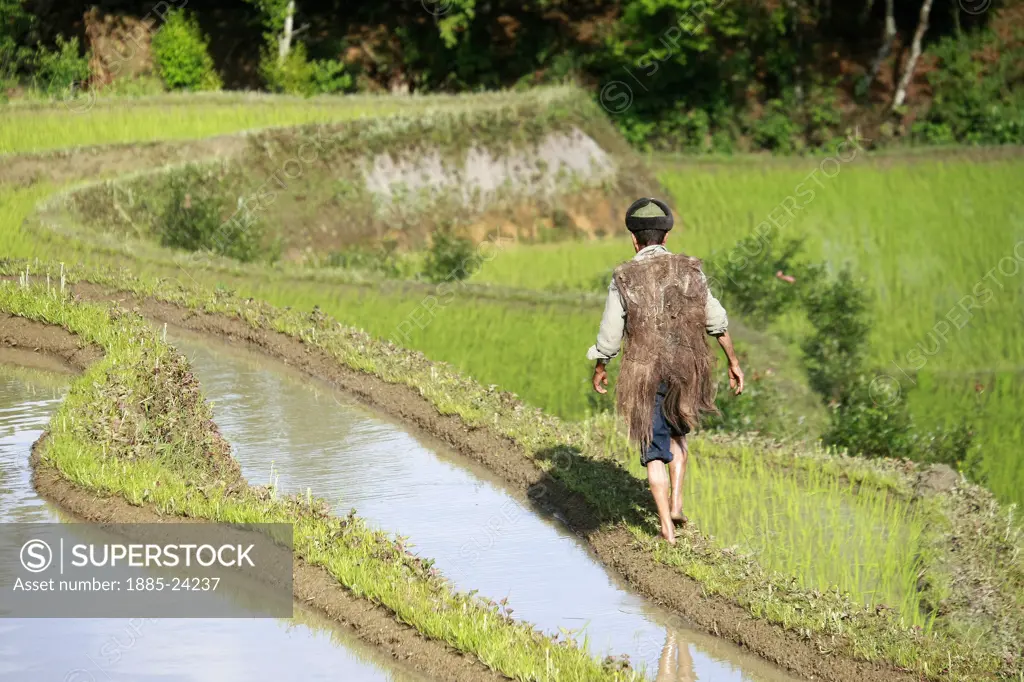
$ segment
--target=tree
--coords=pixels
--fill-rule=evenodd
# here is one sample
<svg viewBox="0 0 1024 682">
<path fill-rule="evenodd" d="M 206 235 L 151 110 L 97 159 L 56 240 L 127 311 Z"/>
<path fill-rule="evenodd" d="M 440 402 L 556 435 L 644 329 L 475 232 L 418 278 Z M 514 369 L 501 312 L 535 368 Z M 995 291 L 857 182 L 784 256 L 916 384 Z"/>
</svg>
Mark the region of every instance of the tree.
<svg viewBox="0 0 1024 682">
<path fill-rule="evenodd" d="M 883 37 L 883 41 L 876 56 L 871 65 L 862 87 L 864 95 L 868 93 L 872 84 L 877 77 L 885 60 L 890 56 L 897 33 L 894 15 L 894 0 L 886 0 L 885 5 L 885 19 Z"/>
<path fill-rule="evenodd" d="M 22 0 L 0 0 L 0 96 L 2 96 L 2 87 L 3 81 L 14 77 L 20 66 L 30 58 L 32 52 L 21 43 L 25 34 L 31 26 L 33 21 L 33 16 L 26 12 L 23 6 Z"/>
<path fill-rule="evenodd" d="M 892 108 L 895 109 L 905 104 L 906 94 L 913 76 L 916 65 L 922 51 L 921 45 L 924 35 L 928 28 L 928 22 L 933 0 L 923 0 L 920 12 L 918 27 L 915 32 L 910 53 L 892 103 Z"/>
<path fill-rule="evenodd" d="M 295 33 L 293 29 L 296 9 L 295 0 L 246 0 L 259 10 L 262 16 L 263 25 L 267 30 L 266 36 L 268 40 L 276 42 L 278 49 L 278 63 L 283 64 L 291 51 L 292 41 Z"/>
</svg>

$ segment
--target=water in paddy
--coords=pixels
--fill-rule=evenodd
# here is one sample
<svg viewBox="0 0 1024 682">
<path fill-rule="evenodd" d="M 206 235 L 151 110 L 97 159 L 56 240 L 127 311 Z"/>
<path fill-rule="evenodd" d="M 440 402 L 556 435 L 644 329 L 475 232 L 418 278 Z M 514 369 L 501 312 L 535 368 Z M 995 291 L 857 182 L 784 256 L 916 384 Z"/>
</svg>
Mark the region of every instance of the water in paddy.
<svg viewBox="0 0 1024 682">
<path fill-rule="evenodd" d="M 329 386 L 261 355 L 179 330 L 168 337 L 191 360 L 207 397 L 213 402 L 215 420 L 230 442 L 248 480 L 254 484 L 270 483 L 272 472 L 283 493 L 305 493 L 308 488 L 331 503 L 336 513 L 345 514 L 351 508 L 376 527 L 411 539 L 415 551 L 436 561 L 436 566 L 463 591 L 474 590 L 497 601 L 507 597 L 515 615 L 552 634 L 560 629 L 585 632 L 592 653 L 628 655 L 635 667 L 645 667 L 649 678 L 664 682 L 775 680 L 790 679 L 774 667 L 720 639 L 669 626 L 670 614 L 651 606 L 617 582 L 577 538 L 556 521 L 537 514 L 525 498 L 505 488 L 483 468 L 451 452 L 434 439 L 415 434 L 361 406 Z"/>
<path fill-rule="evenodd" d="M 411 681 L 419 678 L 395 666 L 372 649 L 346 636 L 326 620 L 296 605 L 292 621 L 269 619 L 4 619 L 0 612 L 0 681 L 107 682 L 179 682 L 261 682 L 265 680 L 299 678 L 306 680 L 380 680 Z M 63 520 L 59 512 L 38 497 L 31 484 L 29 453 L 61 400 L 71 377 L 51 371 L 62 369 L 59 364 L 48 364 L 36 354 L 0 349 L 0 523 L 39 523 Z"/>
</svg>

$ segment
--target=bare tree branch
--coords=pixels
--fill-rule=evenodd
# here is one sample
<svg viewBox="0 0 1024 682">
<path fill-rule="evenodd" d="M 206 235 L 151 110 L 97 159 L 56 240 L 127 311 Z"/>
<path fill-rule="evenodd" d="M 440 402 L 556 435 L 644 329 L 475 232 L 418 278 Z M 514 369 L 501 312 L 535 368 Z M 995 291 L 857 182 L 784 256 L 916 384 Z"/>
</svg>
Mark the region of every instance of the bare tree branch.
<svg viewBox="0 0 1024 682">
<path fill-rule="evenodd" d="M 882 45 L 880 46 L 879 51 L 872 63 L 864 85 L 864 93 L 868 92 L 878 75 L 884 62 L 889 58 L 897 33 L 894 15 L 894 0 L 886 0 L 885 7 L 886 14 Z"/>
<path fill-rule="evenodd" d="M 913 39 L 911 51 L 893 101 L 892 108 L 895 109 L 903 105 L 906 99 L 907 90 L 913 77 L 917 62 L 921 54 L 921 45 L 923 37 L 928 27 L 928 22 L 933 0 L 923 0 L 920 13 L 919 22 Z"/>
<path fill-rule="evenodd" d="M 283 30 L 279 40 L 279 52 L 278 59 L 279 63 L 283 63 L 287 58 L 290 52 L 293 38 L 293 26 L 295 10 L 295 4 L 294 0 L 289 0 L 286 11 Z"/>
</svg>

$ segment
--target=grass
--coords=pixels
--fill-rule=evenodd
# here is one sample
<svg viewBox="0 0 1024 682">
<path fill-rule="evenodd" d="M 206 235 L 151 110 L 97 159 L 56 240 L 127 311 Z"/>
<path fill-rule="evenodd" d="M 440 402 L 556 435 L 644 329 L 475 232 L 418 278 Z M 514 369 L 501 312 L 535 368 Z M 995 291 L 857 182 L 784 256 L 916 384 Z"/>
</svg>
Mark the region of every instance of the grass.
<svg viewBox="0 0 1024 682">
<path fill-rule="evenodd" d="M 124 273 L 89 273 L 87 279 L 210 312 L 237 316 L 253 326 L 289 334 L 324 350 L 349 367 L 416 388 L 440 413 L 458 415 L 466 424 L 512 440 L 552 475 L 589 500 L 602 524 L 624 524 L 656 558 L 701 582 L 708 594 L 718 594 L 746 608 L 754 616 L 810 636 L 822 646 L 861 659 L 887 661 L 936 679 L 975 680 L 999 671 L 1017 673 L 1020 661 L 1007 654 L 1024 631 L 1019 605 L 1024 603 L 1024 577 L 1011 557 L 1022 548 L 1012 509 L 1000 508 L 983 489 L 968 485 L 956 496 L 914 497 L 914 465 L 837 457 L 800 448 L 778 449 L 761 441 L 750 441 L 747 454 L 737 442 L 698 438 L 693 445 L 703 457 L 723 464 L 721 478 L 703 478 L 728 497 L 715 502 L 726 507 L 748 505 L 765 526 L 737 524 L 727 517 L 706 517 L 708 525 L 723 524 L 716 539 L 691 528 L 677 548 L 669 549 L 655 541 L 648 494 L 616 424 L 605 419 L 574 425 L 523 407 L 513 398 L 482 386 L 423 357 L 337 324 L 321 312 L 307 314 L 200 288 L 180 289 L 165 281 L 136 279 Z M 834 530 L 855 532 L 844 540 L 845 557 L 871 570 L 851 571 L 842 559 L 811 563 L 806 559 L 836 549 Z M 775 548 L 765 549 L 770 538 L 794 532 L 794 520 L 804 514 L 818 514 L 824 521 Z M 778 501 L 805 485 L 837 498 L 817 506 L 813 500 Z M 755 451 L 768 467 L 794 472 L 774 478 L 749 460 Z M 907 593 L 914 573 L 926 580 L 916 596 Z M 930 632 L 915 628 L 935 613 Z M 762 478 L 771 482 L 760 495 L 752 493 Z M 886 525 L 890 537 L 875 537 L 878 523 Z M 569 457 L 574 466 L 552 466 L 561 457 Z M 970 592 L 976 585 L 987 585 L 983 594 Z M 980 610 L 971 605 L 982 600 L 991 602 Z M 786 515 L 770 516 L 785 505 Z M 756 529 L 761 539 L 751 539 L 750 529 Z"/>
<path fill-rule="evenodd" d="M 107 355 L 73 383 L 65 401 L 52 419 L 42 459 L 71 482 L 102 495 L 118 495 L 134 505 L 149 505 L 162 513 L 229 523 L 293 523 L 296 554 L 312 565 L 324 567 L 352 593 L 393 610 L 399 620 L 480 659 L 483 663 L 517 680 L 631 680 L 634 674 L 605 668 L 575 644 L 553 641 L 527 624 L 514 621 L 495 605 L 452 590 L 425 559 L 412 556 L 386 534 L 372 530 L 354 514 L 342 518 L 331 516 L 322 500 L 307 497 L 280 497 L 274 488 L 238 488 L 232 483 L 241 477 L 225 443 L 211 426 L 211 412 L 189 370 L 187 360 L 154 337 L 140 317 L 100 306 L 79 303 L 42 287 L 24 288 L 14 282 L 0 283 L 0 311 L 61 326 L 104 349 Z"/>
<path fill-rule="evenodd" d="M 0 105 L 0 155 L 67 149 L 95 145 L 190 139 L 197 139 L 253 129 L 378 118 L 402 112 L 416 112 L 429 119 L 430 113 L 443 109 L 464 112 L 480 107 L 498 110 L 517 106 L 534 98 L 559 97 L 565 88 L 545 88 L 526 95 L 503 91 L 465 95 L 418 95 L 410 97 L 355 95 L 306 98 L 277 95 L 214 93 L 161 95 L 150 97 L 115 97 L 44 103 L 29 102 Z"/>
<path fill-rule="evenodd" d="M 310 99 L 274 96 L 243 96 L 227 94 L 209 94 L 198 96 L 169 95 L 147 98 L 84 100 L 50 104 L 0 105 L 0 155 L 63 149 L 92 145 L 145 142 L 163 140 L 196 139 L 269 126 L 286 126 L 317 122 L 333 122 L 386 115 L 410 108 L 420 108 L 452 100 L 448 98 L 411 98 L 407 99 L 360 96 L 346 97 L 322 97 Z"/>
</svg>

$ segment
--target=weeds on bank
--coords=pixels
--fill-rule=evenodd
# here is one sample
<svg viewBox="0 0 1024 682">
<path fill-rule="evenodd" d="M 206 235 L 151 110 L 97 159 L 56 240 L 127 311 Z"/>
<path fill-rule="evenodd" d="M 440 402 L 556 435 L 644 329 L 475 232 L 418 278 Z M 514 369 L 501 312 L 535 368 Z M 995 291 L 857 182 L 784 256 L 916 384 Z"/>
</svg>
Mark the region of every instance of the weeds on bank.
<svg viewBox="0 0 1024 682">
<path fill-rule="evenodd" d="M 352 593 L 384 606 L 425 635 L 477 656 L 485 664 L 517 680 L 635 680 L 636 673 L 597 662 L 576 644 L 555 641 L 527 624 L 514 621 L 501 607 L 478 597 L 453 592 L 447 582 L 425 560 L 412 555 L 385 534 L 371 529 L 357 516 L 335 517 L 322 500 L 308 496 L 280 496 L 274 487 L 247 487 L 226 443 L 219 434 L 186 359 L 155 339 L 139 316 L 117 309 L 78 303 L 51 289 L 9 281 L 0 283 L 0 311 L 60 326 L 103 348 L 107 354 L 74 382 L 64 402 L 52 419 L 43 458 L 71 482 L 100 494 L 121 496 L 133 505 L 150 505 L 161 513 L 231 523 L 293 523 L 295 553 L 312 565 L 323 566 Z"/>
</svg>

